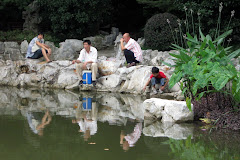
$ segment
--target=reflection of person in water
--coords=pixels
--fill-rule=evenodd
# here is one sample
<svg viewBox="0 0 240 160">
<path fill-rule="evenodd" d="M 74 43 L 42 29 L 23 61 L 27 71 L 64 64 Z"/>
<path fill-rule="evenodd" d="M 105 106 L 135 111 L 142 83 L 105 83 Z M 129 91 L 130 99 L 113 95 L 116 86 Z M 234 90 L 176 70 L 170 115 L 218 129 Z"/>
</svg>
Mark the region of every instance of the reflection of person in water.
<svg viewBox="0 0 240 160">
<path fill-rule="evenodd" d="M 48 125 L 51 121 L 52 119 L 51 115 L 50 115 L 48 110 L 47 110 L 41 120 L 41 117 L 40 119 L 39 113 L 32 113 L 34 112 L 27 113 L 27 117 L 28 123 L 30 127 L 33 132 L 33 133 L 37 134 L 41 136 L 43 135 L 43 130 L 47 124 Z"/>
<path fill-rule="evenodd" d="M 127 124 L 126 126 L 127 128 L 124 132 L 122 129 L 121 133 L 120 138 L 120 143 L 125 151 L 129 150 L 129 147 L 133 147 L 136 142 L 137 142 L 141 135 L 142 129 L 142 123 L 137 123 L 134 128 L 133 131 L 132 130 L 129 134 L 129 127 L 130 129 L 132 125 L 131 124 Z"/>
<path fill-rule="evenodd" d="M 76 110 L 76 119 L 71 121 L 73 122 L 71 123 L 78 123 L 79 127 L 80 127 L 79 132 L 83 132 L 84 134 L 84 140 L 86 141 L 93 135 L 97 133 L 97 111 L 96 102 L 92 102 L 92 109 L 90 110 L 84 110 L 82 104 L 82 102 L 79 102 L 77 107 Z"/>
</svg>

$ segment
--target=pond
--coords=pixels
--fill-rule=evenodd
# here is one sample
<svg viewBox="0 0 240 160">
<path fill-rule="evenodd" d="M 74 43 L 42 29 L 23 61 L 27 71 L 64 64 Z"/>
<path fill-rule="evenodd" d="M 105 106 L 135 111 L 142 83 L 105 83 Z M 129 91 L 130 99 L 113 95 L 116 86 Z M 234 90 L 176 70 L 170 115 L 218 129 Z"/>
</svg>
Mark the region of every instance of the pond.
<svg viewBox="0 0 240 160">
<path fill-rule="evenodd" d="M 5 160 L 14 159 L 22 160 L 31 159 L 65 159 L 69 160 L 84 159 L 114 160 L 121 159 L 153 160 L 187 159 L 240 159 L 240 133 L 236 131 L 222 130 L 210 130 L 207 126 L 203 126 L 197 123 L 177 124 L 162 124 L 158 121 L 154 122 L 150 122 L 144 121 L 144 114 L 142 108 L 142 103 L 147 98 L 137 95 L 133 95 L 109 93 L 96 93 L 82 92 L 80 93 L 71 91 L 46 89 L 42 90 L 34 88 L 23 89 L 6 87 L 0 87 L 0 158 Z"/>
</svg>

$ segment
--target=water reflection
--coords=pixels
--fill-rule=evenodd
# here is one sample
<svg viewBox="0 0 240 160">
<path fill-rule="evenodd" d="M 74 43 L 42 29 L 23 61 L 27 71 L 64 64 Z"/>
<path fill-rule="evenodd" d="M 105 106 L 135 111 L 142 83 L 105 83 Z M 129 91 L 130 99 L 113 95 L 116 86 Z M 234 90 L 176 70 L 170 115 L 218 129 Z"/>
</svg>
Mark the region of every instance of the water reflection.
<svg viewBox="0 0 240 160">
<path fill-rule="evenodd" d="M 125 125 L 124 130 L 121 130 L 120 139 L 120 143 L 124 151 L 125 149 L 125 151 L 129 150 L 129 147 L 134 147 L 134 146 L 137 142 L 141 135 L 142 131 L 142 124 L 141 122 L 135 123 L 134 120 L 130 119 L 129 119 L 128 123 Z"/>
<path fill-rule="evenodd" d="M 216 159 L 239 159 L 238 151 L 240 142 L 239 133 L 219 134 L 219 130 L 211 133 L 202 131 L 192 124 L 163 124 L 158 121 L 154 122 L 143 120 L 144 114 L 142 108 L 142 103 L 145 99 L 144 97 L 131 95 L 108 93 L 76 93 L 71 91 L 57 90 L 22 89 L 1 87 L 0 98 L 0 159 L 29 159 L 26 155 L 30 153 L 35 157 L 42 157 L 39 159 L 61 159 L 64 157 L 69 157 L 66 159 L 75 159 L 78 157 L 85 159 L 130 159 L 159 159 L 160 156 L 163 159 L 194 159 L 214 157 Z M 14 153 L 11 158 L 6 158 L 5 153 L 11 153 L 14 147 Z M 123 154 L 124 150 L 128 152 Z M 222 154 L 221 158 L 218 154 Z"/>
<path fill-rule="evenodd" d="M 35 112 L 28 112 L 27 115 L 27 119 L 30 129 L 31 127 L 32 132 L 39 135 L 40 136 L 44 135 L 43 134 L 43 129 L 51 122 L 52 118 L 48 110 L 46 111 L 45 112 L 45 113 L 41 119 L 41 113 Z"/>
<path fill-rule="evenodd" d="M 74 119 L 73 118 L 72 123 L 77 123 L 79 126 L 80 127 L 79 132 L 82 132 L 84 136 L 84 140 L 87 141 L 93 135 L 97 133 L 97 118 L 98 110 L 97 105 L 95 101 L 92 100 L 95 98 L 89 97 L 85 97 L 81 99 L 74 108 L 76 109 L 76 113 L 75 115 L 76 119 Z"/>
</svg>

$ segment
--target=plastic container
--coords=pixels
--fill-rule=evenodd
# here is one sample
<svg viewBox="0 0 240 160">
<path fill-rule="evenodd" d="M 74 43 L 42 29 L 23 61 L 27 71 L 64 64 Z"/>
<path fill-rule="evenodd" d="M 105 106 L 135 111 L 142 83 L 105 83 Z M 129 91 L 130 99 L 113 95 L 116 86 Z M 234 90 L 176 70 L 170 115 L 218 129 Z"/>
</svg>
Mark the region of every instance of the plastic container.
<svg viewBox="0 0 240 160">
<path fill-rule="evenodd" d="M 83 74 L 82 78 L 83 80 L 83 84 L 92 84 L 92 72 L 88 70 L 84 70 L 82 74 Z"/>
</svg>

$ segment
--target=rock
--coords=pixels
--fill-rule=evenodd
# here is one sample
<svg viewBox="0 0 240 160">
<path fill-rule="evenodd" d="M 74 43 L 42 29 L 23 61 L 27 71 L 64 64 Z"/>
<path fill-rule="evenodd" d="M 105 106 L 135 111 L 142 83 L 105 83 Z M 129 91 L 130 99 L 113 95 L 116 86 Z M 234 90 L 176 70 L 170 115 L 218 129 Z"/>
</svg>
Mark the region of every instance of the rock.
<svg viewBox="0 0 240 160">
<path fill-rule="evenodd" d="M 96 37 L 87 37 L 82 40 L 90 40 L 92 44 L 93 47 L 97 48 L 97 50 L 100 50 L 104 48 L 102 44 L 103 44 L 103 37 L 99 36 L 94 36 Z"/>
<path fill-rule="evenodd" d="M 113 39 L 114 41 L 119 34 L 119 29 L 115 27 L 113 27 L 111 28 L 111 32 L 113 35 Z"/>
<path fill-rule="evenodd" d="M 54 55 L 55 55 L 59 48 L 55 46 L 53 42 L 48 41 L 44 41 L 46 42 L 44 43 L 50 47 L 52 52 L 52 56 L 51 57 Z"/>
<path fill-rule="evenodd" d="M 64 69 L 66 70 L 61 70 L 58 77 L 57 82 L 58 89 L 59 88 L 63 88 L 68 87 L 69 90 L 70 88 L 71 85 L 76 83 L 77 81 L 78 83 L 78 78 L 75 72 L 73 71 L 75 70 L 71 70 L 67 69 L 69 70 Z"/>
<path fill-rule="evenodd" d="M 152 59 L 156 57 L 157 55 L 158 57 L 158 50 L 155 50 L 150 53 L 151 55 L 151 57 Z"/>
<path fill-rule="evenodd" d="M 156 66 L 161 66 L 162 62 L 163 62 L 163 58 L 159 56 L 157 56 L 151 60 L 151 65 Z"/>
<path fill-rule="evenodd" d="M 108 89 L 112 89 L 115 90 L 117 86 L 121 83 L 121 79 L 120 75 L 114 74 L 112 74 L 108 76 L 104 76 L 98 79 L 98 82 L 104 86 L 104 88 Z"/>
<path fill-rule="evenodd" d="M 142 50 L 143 57 L 144 57 L 142 62 L 140 63 L 144 65 L 149 65 L 152 59 L 151 58 L 151 54 L 152 50 Z"/>
<path fill-rule="evenodd" d="M 98 65 L 99 73 L 104 76 L 107 75 L 108 75 L 112 74 L 116 72 L 118 68 L 122 67 L 124 64 L 124 62 L 120 60 L 100 60 L 102 61 L 98 61 Z"/>
<path fill-rule="evenodd" d="M 28 49 L 28 44 L 27 40 L 23 40 L 25 41 L 21 42 L 21 52 L 22 54 L 26 54 Z"/>
<path fill-rule="evenodd" d="M 61 42 L 60 44 L 60 48 L 55 48 L 55 51 L 53 52 L 53 56 L 55 60 L 70 60 L 77 59 L 79 56 L 80 52 L 83 47 L 83 41 L 75 39 L 66 39 L 65 42 Z M 52 47 L 54 48 L 53 45 Z"/>
<path fill-rule="evenodd" d="M 77 52 L 73 49 L 70 43 L 62 42 L 60 44 L 60 48 L 55 52 L 53 54 L 55 60 L 72 60 L 77 58 L 78 56 L 77 57 Z"/>
<path fill-rule="evenodd" d="M 0 54 L 3 54 L 5 50 L 4 42 L 0 42 Z"/>
<path fill-rule="evenodd" d="M 12 48 L 13 49 L 20 49 L 20 47 L 17 42 L 4 42 L 5 48 L 6 49 Z M 6 53 L 6 50 L 5 51 Z"/>
<path fill-rule="evenodd" d="M 181 123 L 182 124 L 168 123 L 162 123 L 159 121 L 157 121 L 154 123 L 146 125 L 145 120 L 144 122 L 144 126 L 147 126 L 143 128 L 143 133 L 145 136 L 156 137 L 167 137 L 175 139 L 186 139 L 190 136 L 193 136 L 193 131 L 194 127 L 193 124 Z"/>
<path fill-rule="evenodd" d="M 144 46 L 145 40 L 144 38 L 138 38 L 137 42 L 140 46 L 142 48 Z"/>
<path fill-rule="evenodd" d="M 72 39 L 67 39 L 66 38 L 65 43 L 70 44 L 74 51 L 79 52 L 83 49 L 83 41 L 82 40 Z"/>
<path fill-rule="evenodd" d="M 156 117 L 157 119 L 161 119 L 162 124 L 163 123 L 168 122 L 173 122 L 173 123 L 177 122 L 181 122 L 192 121 L 193 119 L 193 111 L 189 111 L 188 107 L 186 106 L 186 102 L 182 101 L 166 100 L 162 99 L 152 98 L 151 99 L 145 100 L 143 104 L 143 106 L 145 110 L 145 112 L 149 112 L 150 113 L 152 117 Z M 192 104 L 192 108 L 193 110 L 193 106 Z"/>
<path fill-rule="evenodd" d="M 178 83 L 177 83 L 171 88 L 169 88 L 169 91 L 172 92 L 177 92 L 181 90 L 181 89 Z M 170 77 L 169 78 L 170 80 Z"/>
</svg>

